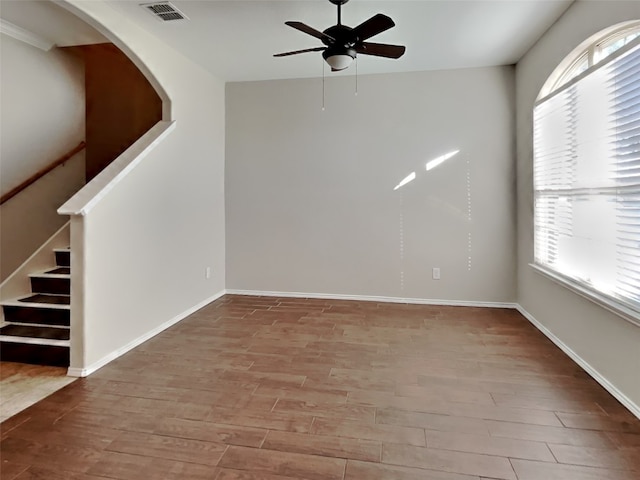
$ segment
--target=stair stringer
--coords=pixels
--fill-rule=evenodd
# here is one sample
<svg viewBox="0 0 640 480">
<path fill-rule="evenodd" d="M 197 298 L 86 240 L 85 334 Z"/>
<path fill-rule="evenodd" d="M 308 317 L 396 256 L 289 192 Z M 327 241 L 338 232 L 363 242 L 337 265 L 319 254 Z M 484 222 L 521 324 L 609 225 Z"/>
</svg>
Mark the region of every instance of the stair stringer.
<svg viewBox="0 0 640 480">
<path fill-rule="evenodd" d="M 56 232 L 17 269 L 0 284 L 0 302 L 24 296 L 31 294 L 31 288 L 29 274 L 39 271 L 43 271 L 50 268 L 55 265 L 55 260 L 53 254 L 53 250 L 57 248 L 67 248 L 70 244 L 70 222 L 67 222 Z M 0 323 L 4 321 L 4 312 L 0 308 Z"/>
</svg>

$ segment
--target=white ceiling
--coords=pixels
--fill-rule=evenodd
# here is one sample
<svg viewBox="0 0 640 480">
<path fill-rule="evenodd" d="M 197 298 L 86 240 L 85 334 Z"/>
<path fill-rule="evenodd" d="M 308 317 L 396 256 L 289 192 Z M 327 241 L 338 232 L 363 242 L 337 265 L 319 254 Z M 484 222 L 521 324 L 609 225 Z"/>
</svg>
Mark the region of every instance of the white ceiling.
<svg viewBox="0 0 640 480">
<path fill-rule="evenodd" d="M 377 13 L 384 13 L 395 21 L 396 27 L 370 39 L 375 42 L 401 44 L 407 47 L 405 55 L 397 60 L 359 55 L 358 74 L 419 71 L 514 64 L 571 4 L 573 0 L 424 0 L 400 1 L 350 0 L 342 9 L 342 23 L 353 27 Z M 322 45 L 320 41 L 283 24 L 288 20 L 300 21 L 321 31 L 336 23 L 336 7 L 327 0 L 260 0 L 256 1 L 172 0 L 173 4 L 189 17 L 190 21 L 162 22 L 138 5 L 150 0 L 108 0 L 111 5 L 160 38 L 225 81 L 241 81 L 322 76 L 323 63 L 320 51 L 275 59 L 272 54 Z M 354 74 L 356 70 L 352 67 L 340 74 Z"/>
<path fill-rule="evenodd" d="M 342 22 L 353 27 L 377 13 L 385 13 L 397 23 L 394 28 L 374 37 L 369 41 L 405 45 L 408 51 L 398 60 L 358 55 L 358 74 L 367 74 L 463 68 L 514 64 L 561 15 L 574 0 L 351 0 L 343 7 Z M 320 41 L 283 24 L 288 20 L 298 20 L 322 31 L 336 23 L 336 7 L 327 0 L 172 0 L 173 4 L 189 17 L 188 21 L 162 22 L 138 5 L 150 0 L 105 0 L 114 8 L 224 81 L 244 81 L 321 76 L 324 63 L 319 52 L 274 59 L 272 54 L 322 45 Z M 103 37 L 86 24 L 49 1 L 1 0 L 0 17 L 62 45 L 103 42 Z M 343 72 L 326 75 L 352 75 L 356 71 L 353 66 Z"/>
</svg>

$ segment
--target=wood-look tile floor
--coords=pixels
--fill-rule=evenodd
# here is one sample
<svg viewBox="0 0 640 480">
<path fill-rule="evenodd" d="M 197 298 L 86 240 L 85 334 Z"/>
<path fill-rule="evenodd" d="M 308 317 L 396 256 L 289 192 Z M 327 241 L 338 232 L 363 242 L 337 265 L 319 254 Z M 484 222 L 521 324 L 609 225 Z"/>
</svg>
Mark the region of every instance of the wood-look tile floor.
<svg viewBox="0 0 640 480">
<path fill-rule="evenodd" d="M 31 365 L 9 362 L 0 362 L 0 422 L 6 420 L 19 412 L 45 398 L 52 393 L 77 380 L 67 376 L 67 368 Z"/>
<path fill-rule="evenodd" d="M 103 479 L 320 480 L 638 480 L 640 476 L 640 422 L 515 311 L 320 300 L 225 296 L 85 379 L 79 380 L 3 423 L 0 447 L 2 479 L 93 480 Z"/>
</svg>

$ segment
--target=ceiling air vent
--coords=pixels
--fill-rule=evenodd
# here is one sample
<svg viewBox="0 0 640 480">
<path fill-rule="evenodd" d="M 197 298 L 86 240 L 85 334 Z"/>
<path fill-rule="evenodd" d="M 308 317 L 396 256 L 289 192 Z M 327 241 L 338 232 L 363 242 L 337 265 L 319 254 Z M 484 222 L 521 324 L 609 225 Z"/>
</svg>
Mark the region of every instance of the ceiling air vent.
<svg viewBox="0 0 640 480">
<path fill-rule="evenodd" d="M 176 8 L 175 6 L 168 2 L 154 2 L 156 3 L 140 4 L 140 5 L 162 21 L 188 20 L 188 17 Z"/>
</svg>

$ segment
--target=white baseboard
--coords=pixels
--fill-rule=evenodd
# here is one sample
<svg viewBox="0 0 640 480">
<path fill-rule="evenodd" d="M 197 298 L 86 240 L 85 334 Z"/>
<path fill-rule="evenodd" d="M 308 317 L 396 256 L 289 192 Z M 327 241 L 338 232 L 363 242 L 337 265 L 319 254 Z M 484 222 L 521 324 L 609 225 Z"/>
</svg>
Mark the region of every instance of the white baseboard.
<svg viewBox="0 0 640 480">
<path fill-rule="evenodd" d="M 224 290 L 208 298 L 176 316 L 159 326 L 130 342 L 124 346 L 112 352 L 85 368 L 69 367 L 67 375 L 74 377 L 85 377 L 93 373 L 107 364 L 136 347 L 177 323 L 201 308 L 218 299 L 224 295 Z"/>
<path fill-rule="evenodd" d="M 400 303 L 430 305 L 455 306 L 477 307 L 498 308 L 507 308 L 516 309 L 516 303 L 500 302 L 468 301 L 452 300 L 409 298 L 376 296 L 318 293 L 287 292 L 227 289 L 226 294 L 254 296 L 280 297 L 289 298 L 306 298 L 336 300 L 346 300 L 376 302 L 387 303 Z"/>
<path fill-rule="evenodd" d="M 640 406 L 636 404 L 617 388 L 612 384 L 594 368 L 560 339 L 528 312 L 520 305 L 516 303 L 516 309 L 530 322 L 576 363 L 602 386 L 606 390 L 629 410 L 633 414 L 640 419 Z"/>
</svg>

